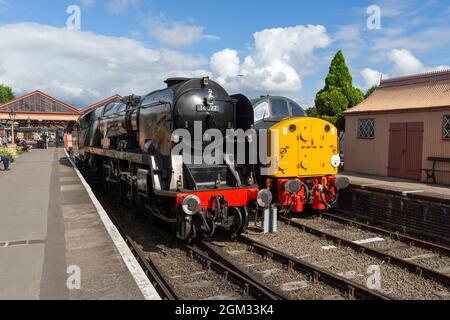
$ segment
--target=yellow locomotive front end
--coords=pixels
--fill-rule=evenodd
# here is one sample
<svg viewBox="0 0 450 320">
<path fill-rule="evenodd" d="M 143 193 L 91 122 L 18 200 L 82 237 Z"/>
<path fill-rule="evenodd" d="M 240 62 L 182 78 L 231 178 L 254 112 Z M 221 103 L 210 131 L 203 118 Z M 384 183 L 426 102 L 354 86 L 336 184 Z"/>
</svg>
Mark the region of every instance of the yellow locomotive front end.
<svg viewBox="0 0 450 320">
<path fill-rule="evenodd" d="M 267 178 L 266 184 L 278 197 L 277 201 L 282 208 L 282 212 L 303 212 L 305 206 L 311 206 L 313 210 L 322 211 L 335 206 L 339 189 L 348 187 L 348 179 L 336 179 L 341 162 L 339 146 L 340 141 L 338 129 L 332 124 L 321 119 L 313 118 L 291 118 L 278 123 L 269 129 L 270 141 L 276 136 L 277 145 L 270 156 L 273 170 Z"/>
</svg>

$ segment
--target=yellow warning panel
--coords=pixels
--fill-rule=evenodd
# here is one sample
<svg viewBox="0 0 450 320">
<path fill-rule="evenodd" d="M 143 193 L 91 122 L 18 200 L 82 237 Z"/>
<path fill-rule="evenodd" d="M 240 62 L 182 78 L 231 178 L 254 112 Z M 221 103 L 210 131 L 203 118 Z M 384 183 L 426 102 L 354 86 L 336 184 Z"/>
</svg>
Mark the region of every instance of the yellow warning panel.
<svg viewBox="0 0 450 320">
<path fill-rule="evenodd" d="M 272 135 L 275 130 L 279 138 L 279 148 L 278 153 L 271 156 L 271 162 L 278 163 L 279 171 L 273 176 L 278 178 L 307 177 L 313 177 L 331 175 L 336 175 L 340 164 L 339 147 L 339 136 L 337 128 L 330 123 L 321 119 L 313 118 L 294 118 L 287 119 L 275 125 L 270 129 Z"/>
</svg>

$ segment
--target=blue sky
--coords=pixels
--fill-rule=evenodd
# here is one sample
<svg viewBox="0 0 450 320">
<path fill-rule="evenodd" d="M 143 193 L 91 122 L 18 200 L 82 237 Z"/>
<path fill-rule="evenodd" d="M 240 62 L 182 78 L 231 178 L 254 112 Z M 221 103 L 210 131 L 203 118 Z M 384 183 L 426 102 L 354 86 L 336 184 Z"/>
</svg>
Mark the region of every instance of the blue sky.
<svg viewBox="0 0 450 320">
<path fill-rule="evenodd" d="M 389 1 L 274 1 L 238 0 L 216 1 L 192 0 L 76 0 L 66 1 L 44 0 L 0 0 L 0 82 L 11 85 L 18 95 L 37 88 L 80 107 L 111 94 L 145 93 L 160 88 L 165 77 L 179 75 L 196 76 L 208 74 L 219 81 L 232 92 L 241 91 L 252 97 L 262 94 L 284 94 L 308 106 L 312 104 L 316 93 L 322 86 L 331 58 L 337 50 L 342 49 L 348 61 L 356 85 L 364 89 L 377 82 L 382 73 L 385 78 L 444 69 L 450 65 L 450 1 L 419 1 L 411 0 Z M 67 9 L 71 4 L 81 7 L 81 31 L 70 31 L 66 29 Z M 369 30 L 367 7 L 377 5 L 381 11 L 381 30 Z"/>
</svg>

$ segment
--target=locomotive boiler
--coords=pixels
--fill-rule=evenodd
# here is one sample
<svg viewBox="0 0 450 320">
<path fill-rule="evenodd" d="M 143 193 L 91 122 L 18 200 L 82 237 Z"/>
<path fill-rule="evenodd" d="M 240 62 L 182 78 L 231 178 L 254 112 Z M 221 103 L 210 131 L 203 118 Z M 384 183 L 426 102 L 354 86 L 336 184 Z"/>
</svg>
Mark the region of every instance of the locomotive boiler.
<svg viewBox="0 0 450 320">
<path fill-rule="evenodd" d="M 81 117 L 77 126 L 72 134 L 77 142 L 74 147 L 74 156 L 89 178 L 95 183 L 101 183 L 106 190 L 136 206 L 137 210 L 146 212 L 175 226 L 178 238 L 185 240 L 201 237 L 212 238 L 217 228 L 230 231 L 232 235 L 238 235 L 247 229 L 250 212 L 260 207 L 269 207 L 271 198 L 267 190 L 259 191 L 254 169 L 251 165 L 235 164 L 236 154 L 224 154 L 225 162 L 211 164 L 195 157 L 207 147 L 205 142 L 185 141 L 191 139 L 175 134 L 181 128 L 192 137 L 199 134 L 203 136 L 208 129 L 215 129 L 225 136 L 228 129 L 249 129 L 253 123 L 253 108 L 251 102 L 243 95 L 231 96 L 218 84 L 206 77 L 201 79 L 174 78 L 166 80 L 167 88 L 154 92 L 142 97 L 132 95 L 94 110 Z M 181 143 L 185 146 L 180 154 L 173 152 Z"/>
</svg>

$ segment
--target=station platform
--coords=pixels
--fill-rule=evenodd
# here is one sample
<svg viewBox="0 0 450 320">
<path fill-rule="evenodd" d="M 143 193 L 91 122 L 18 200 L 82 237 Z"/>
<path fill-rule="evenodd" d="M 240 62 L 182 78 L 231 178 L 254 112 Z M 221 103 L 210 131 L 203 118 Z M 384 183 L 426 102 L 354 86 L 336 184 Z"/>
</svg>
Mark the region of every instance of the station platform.
<svg viewBox="0 0 450 320">
<path fill-rule="evenodd" d="M 352 188 L 359 188 L 371 191 L 380 192 L 407 197 L 412 199 L 433 201 L 446 204 L 450 204 L 450 186 L 433 185 L 397 178 L 374 176 L 343 172 L 340 176 L 349 178 Z"/>
<path fill-rule="evenodd" d="M 64 149 L 51 148 L 47 150 L 38 150 L 20 155 L 18 160 L 7 173 L 0 170 L 0 300 L 127 300 L 160 299 L 140 267 L 112 224 L 108 225 L 109 218 L 105 218 L 106 214 L 99 212 L 99 204 L 92 197 L 90 189 L 82 180 L 67 158 Z"/>
<path fill-rule="evenodd" d="M 338 208 L 358 218 L 398 230 L 419 236 L 429 240 L 450 244 L 450 187 L 422 183 L 403 179 L 373 176 L 350 173 L 344 173 L 340 175 L 349 178 L 351 183 L 348 189 L 341 191 L 338 204 Z"/>
</svg>

